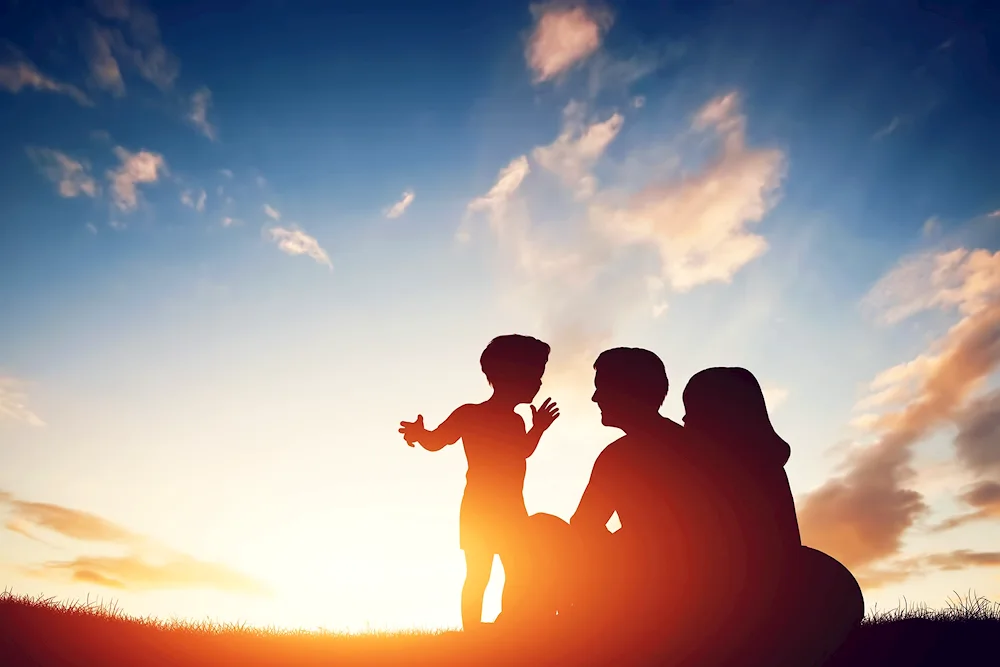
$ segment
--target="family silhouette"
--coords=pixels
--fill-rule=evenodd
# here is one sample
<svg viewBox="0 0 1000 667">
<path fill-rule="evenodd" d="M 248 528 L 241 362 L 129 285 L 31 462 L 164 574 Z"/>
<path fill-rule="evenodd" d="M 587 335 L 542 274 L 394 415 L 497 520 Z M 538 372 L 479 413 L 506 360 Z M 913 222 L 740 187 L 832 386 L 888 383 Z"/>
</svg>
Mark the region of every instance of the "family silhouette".
<svg viewBox="0 0 1000 667">
<path fill-rule="evenodd" d="M 529 336 L 507 335 L 494 338 L 482 353 L 481 368 L 494 392 L 484 403 L 459 406 L 436 430 L 425 429 L 422 415 L 399 426 L 406 442 L 434 452 L 462 440 L 469 465 L 460 514 L 460 543 L 468 567 L 462 593 L 463 629 L 480 630 L 483 598 L 495 554 L 500 557 L 506 575 L 498 626 L 514 627 L 523 632 L 569 629 L 575 638 L 614 638 L 634 650 L 668 653 L 673 665 L 817 665 L 831 655 L 864 616 L 863 595 L 853 575 L 836 560 L 801 543 L 794 502 L 784 467 L 792 449 L 772 428 L 761 387 L 752 373 L 742 368 L 709 368 L 694 375 L 683 392 L 683 426 L 659 414 L 670 387 L 664 364 L 655 353 L 639 348 L 613 348 L 601 353 L 594 364 L 594 395 L 603 425 L 625 432 L 599 454 L 577 509 L 568 523 L 544 512 L 528 516 L 522 496 L 527 461 L 560 411 L 550 398 L 532 410 L 530 430 L 514 408 L 535 401 L 550 352 L 548 344 Z M 616 513 L 621 527 L 612 533 L 607 526 Z"/>
</svg>

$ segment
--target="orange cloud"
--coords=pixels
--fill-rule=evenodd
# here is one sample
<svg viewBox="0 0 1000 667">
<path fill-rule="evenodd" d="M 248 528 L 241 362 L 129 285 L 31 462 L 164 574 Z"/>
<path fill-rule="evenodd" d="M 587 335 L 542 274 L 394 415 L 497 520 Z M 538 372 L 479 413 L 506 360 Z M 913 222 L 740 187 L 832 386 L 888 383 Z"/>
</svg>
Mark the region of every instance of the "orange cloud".
<svg viewBox="0 0 1000 667">
<path fill-rule="evenodd" d="M 722 141 L 722 152 L 702 170 L 679 181 L 658 184 L 645 188 L 626 206 L 617 209 L 596 204 L 592 209 L 592 217 L 608 239 L 619 245 L 644 244 L 658 249 L 663 277 L 674 290 L 684 291 L 703 283 L 731 280 L 737 271 L 764 252 L 768 245 L 763 237 L 749 231 L 749 225 L 761 221 L 776 202 L 776 194 L 786 171 L 783 152 L 773 149 L 750 149 L 745 144 L 745 117 L 740 113 L 738 95 L 731 93 L 710 101 L 696 114 L 693 123 L 695 129 L 714 129 Z"/>
<path fill-rule="evenodd" d="M 85 161 L 77 161 L 66 154 L 53 149 L 28 147 L 27 152 L 29 156 L 44 176 L 57 185 L 60 196 L 68 198 L 84 195 L 94 198 L 98 192 L 97 182 L 90 173 L 89 164 Z"/>
<path fill-rule="evenodd" d="M 527 44 L 525 55 L 528 65 L 535 73 L 534 79 L 536 83 L 551 80 L 587 59 L 600 47 L 604 33 L 610 26 L 612 18 L 609 14 L 582 6 L 572 6 L 550 3 L 543 5 L 532 6 L 531 10 L 535 17 L 535 26 Z"/>
<path fill-rule="evenodd" d="M 268 587 L 254 579 L 220 564 L 201 561 L 189 555 L 177 552 L 95 514 L 54 504 L 19 500 L 9 493 L 0 491 L 0 504 L 9 506 L 10 516 L 5 526 L 8 530 L 42 542 L 36 533 L 42 529 L 83 542 L 123 545 L 131 552 L 123 556 L 101 557 L 82 556 L 68 561 L 52 561 L 28 567 L 24 571 L 34 576 L 49 578 L 68 577 L 70 581 L 89 583 L 120 589 L 212 588 L 219 590 L 255 594 L 268 594 Z"/>
<path fill-rule="evenodd" d="M 566 186 L 572 188 L 578 198 L 587 198 L 594 194 L 597 182 L 590 172 L 591 168 L 618 134 L 625 120 L 621 114 L 615 113 L 605 120 L 587 125 L 584 121 L 584 105 L 573 101 L 568 104 L 564 111 L 564 127 L 557 139 L 551 144 L 535 148 L 532 153 L 534 160 L 544 168 L 558 176 Z"/>
<path fill-rule="evenodd" d="M 113 151 L 121 162 L 119 168 L 107 171 L 107 178 L 111 181 L 112 195 L 113 202 L 118 209 L 124 212 L 134 210 L 138 204 L 137 184 L 156 183 L 160 176 L 167 173 L 167 165 L 162 155 L 146 150 L 142 150 L 137 153 L 132 153 L 118 145 Z"/>
<path fill-rule="evenodd" d="M 82 557 L 69 561 L 54 561 L 45 563 L 32 573 L 50 578 L 68 572 L 71 580 L 92 583 L 115 588 L 141 590 L 188 588 L 208 588 L 229 592 L 265 595 L 270 594 L 270 588 L 250 577 L 234 571 L 224 565 L 201 561 L 179 553 L 166 562 L 152 563 L 136 555 L 117 557 Z"/>
<path fill-rule="evenodd" d="M 904 534 L 928 509 L 920 492 L 913 490 L 912 447 L 946 421 L 956 418 L 976 390 L 1000 362 L 1000 253 L 959 250 L 904 261 L 874 287 L 867 302 L 880 304 L 887 321 L 896 321 L 930 308 L 955 308 L 963 317 L 916 362 L 888 369 L 874 385 L 892 388 L 903 382 L 914 387 L 909 404 L 880 415 L 873 427 L 878 441 L 848 455 L 845 473 L 829 481 L 807 496 L 799 514 L 804 542 L 829 552 L 847 565 L 862 572 L 899 552 Z"/>
<path fill-rule="evenodd" d="M 33 63 L 12 47 L 7 47 L 8 54 L 7 62 L 0 63 L 0 88 L 15 95 L 25 89 L 33 89 L 37 91 L 54 93 L 68 96 L 80 105 L 90 107 L 94 104 L 85 93 L 75 86 L 58 81 L 42 73 Z"/>
</svg>

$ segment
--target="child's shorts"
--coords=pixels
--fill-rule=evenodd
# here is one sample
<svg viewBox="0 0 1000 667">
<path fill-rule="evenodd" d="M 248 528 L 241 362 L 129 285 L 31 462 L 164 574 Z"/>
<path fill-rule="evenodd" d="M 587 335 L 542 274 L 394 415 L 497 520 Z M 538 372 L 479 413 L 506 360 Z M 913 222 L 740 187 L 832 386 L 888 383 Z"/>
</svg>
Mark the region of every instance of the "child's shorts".
<svg viewBox="0 0 1000 667">
<path fill-rule="evenodd" d="M 525 535 L 525 525 L 527 514 L 523 501 L 506 503 L 500 506 L 495 502 L 477 502 L 466 495 L 463 499 L 460 510 L 460 547 L 463 551 L 486 554 L 501 554 L 515 548 L 519 538 Z"/>
</svg>

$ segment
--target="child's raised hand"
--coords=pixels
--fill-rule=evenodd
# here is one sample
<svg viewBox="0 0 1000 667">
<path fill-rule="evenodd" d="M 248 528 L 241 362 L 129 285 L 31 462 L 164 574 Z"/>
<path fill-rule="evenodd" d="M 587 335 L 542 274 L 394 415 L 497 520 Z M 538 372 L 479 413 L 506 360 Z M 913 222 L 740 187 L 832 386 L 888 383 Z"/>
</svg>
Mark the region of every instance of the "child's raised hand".
<svg viewBox="0 0 1000 667">
<path fill-rule="evenodd" d="M 531 406 L 532 422 L 533 429 L 536 427 L 544 431 L 559 417 L 559 410 L 556 403 L 551 400 L 551 398 L 547 398 L 537 410 L 533 405 Z"/>
<path fill-rule="evenodd" d="M 420 438 L 426 431 L 423 421 L 422 415 L 418 415 L 417 419 L 413 422 L 400 421 L 399 433 L 403 434 L 405 440 L 410 447 L 414 447 L 414 442 Z"/>
</svg>

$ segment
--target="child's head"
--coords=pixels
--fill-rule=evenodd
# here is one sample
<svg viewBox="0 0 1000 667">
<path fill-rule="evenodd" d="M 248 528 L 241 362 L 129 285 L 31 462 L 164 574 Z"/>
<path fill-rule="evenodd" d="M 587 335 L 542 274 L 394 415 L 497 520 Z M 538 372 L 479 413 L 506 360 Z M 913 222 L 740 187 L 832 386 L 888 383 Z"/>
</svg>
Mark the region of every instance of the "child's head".
<svg viewBox="0 0 1000 667">
<path fill-rule="evenodd" d="M 520 403 L 529 403 L 534 399 L 541 385 L 541 380 L 550 352 L 549 345 L 533 337 L 515 334 L 495 337 L 483 351 L 480 361 L 482 370 L 490 384 L 496 392 L 500 392 L 513 398 Z"/>
</svg>

